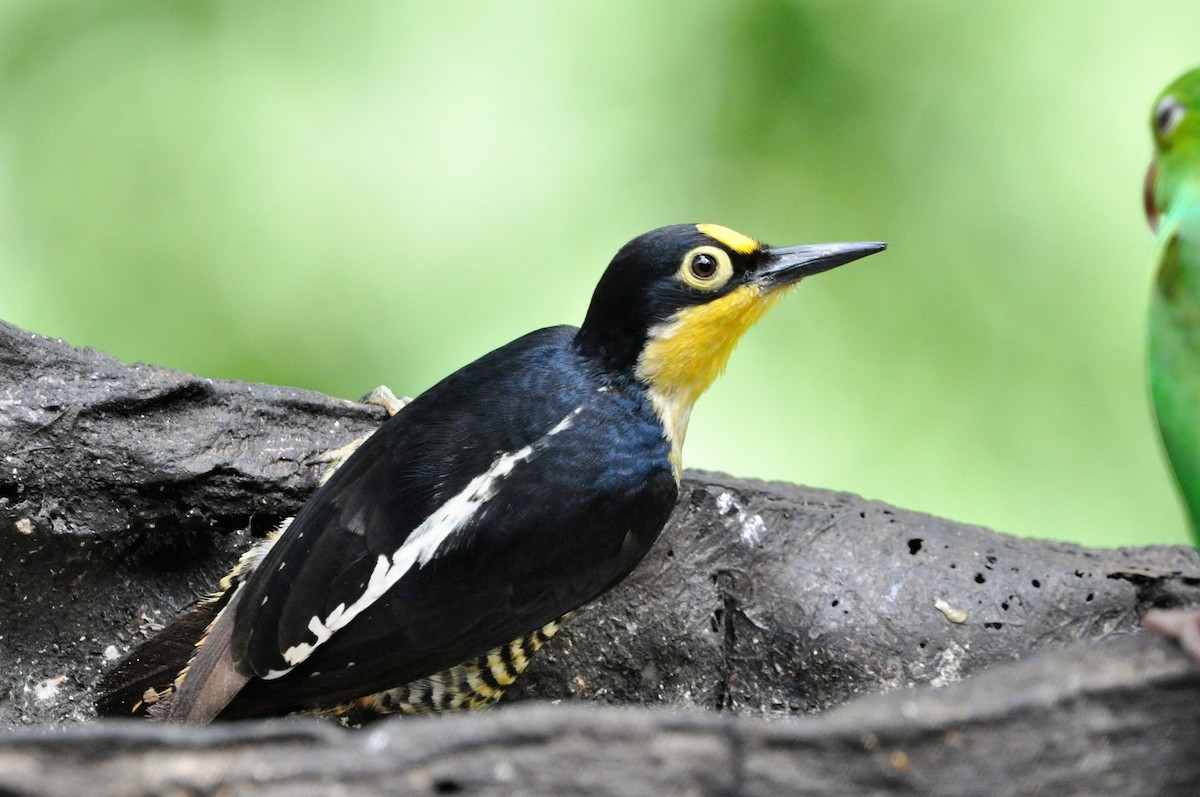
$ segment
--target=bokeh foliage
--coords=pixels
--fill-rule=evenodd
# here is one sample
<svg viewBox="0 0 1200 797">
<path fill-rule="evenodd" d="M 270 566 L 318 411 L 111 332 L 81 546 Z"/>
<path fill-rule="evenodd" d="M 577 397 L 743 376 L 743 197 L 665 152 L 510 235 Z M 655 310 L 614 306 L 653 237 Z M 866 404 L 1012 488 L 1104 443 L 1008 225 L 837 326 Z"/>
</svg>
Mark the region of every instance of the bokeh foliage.
<svg viewBox="0 0 1200 797">
<path fill-rule="evenodd" d="M 886 239 L 890 252 L 810 281 L 751 333 L 695 414 L 685 455 L 688 465 L 843 489 L 1002 530 L 1098 543 L 1184 542 L 1186 535 L 1151 425 L 1141 363 L 1152 242 L 1140 209 L 1140 184 L 1149 155 L 1148 103 L 1165 83 L 1200 60 L 1200 7 L 1188 2 L 735 2 L 607 3 L 13 2 L 0 5 L 0 318 L 75 343 L 207 375 L 296 385 L 354 398 L 380 383 L 414 394 L 466 361 L 534 327 L 581 320 L 594 280 L 620 243 L 658 224 L 710 219 L 778 243 Z"/>
</svg>

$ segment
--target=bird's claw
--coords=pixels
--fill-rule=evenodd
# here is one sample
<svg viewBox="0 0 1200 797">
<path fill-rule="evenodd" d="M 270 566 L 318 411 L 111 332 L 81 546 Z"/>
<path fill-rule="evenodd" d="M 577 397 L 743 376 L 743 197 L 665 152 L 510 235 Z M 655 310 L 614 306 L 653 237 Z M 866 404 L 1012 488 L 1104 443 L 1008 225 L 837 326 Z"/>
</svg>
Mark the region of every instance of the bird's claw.
<svg viewBox="0 0 1200 797">
<path fill-rule="evenodd" d="M 364 435 L 341 447 L 322 452 L 308 460 L 309 464 L 331 466 L 325 468 L 320 478 L 320 483 L 324 484 L 332 475 L 370 435 Z M 413 400 L 408 397 L 397 397 L 386 385 L 381 385 L 360 399 L 360 403 L 371 404 L 383 407 L 390 417 L 395 415 L 405 406 Z"/>
<path fill-rule="evenodd" d="M 371 404 L 383 407 L 388 413 L 389 417 L 396 415 L 405 406 L 413 400 L 409 397 L 398 397 L 385 385 L 380 385 L 360 399 L 360 403 Z"/>
</svg>

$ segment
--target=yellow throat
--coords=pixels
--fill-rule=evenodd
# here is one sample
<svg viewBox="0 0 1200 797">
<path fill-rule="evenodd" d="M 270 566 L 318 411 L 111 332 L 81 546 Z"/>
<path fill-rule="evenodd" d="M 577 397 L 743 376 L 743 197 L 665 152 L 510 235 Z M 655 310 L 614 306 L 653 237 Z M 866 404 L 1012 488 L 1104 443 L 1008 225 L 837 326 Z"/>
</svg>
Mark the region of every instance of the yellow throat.
<svg viewBox="0 0 1200 797">
<path fill-rule="evenodd" d="M 745 285 L 713 301 L 680 310 L 669 319 L 651 328 L 645 345 L 637 363 L 636 374 L 649 385 L 648 395 L 665 429 L 667 439 L 672 445 L 671 460 L 678 481 L 682 467 L 681 451 L 692 407 L 698 398 L 722 372 L 739 338 L 783 296 L 785 289 L 764 290 L 755 285 Z"/>
</svg>

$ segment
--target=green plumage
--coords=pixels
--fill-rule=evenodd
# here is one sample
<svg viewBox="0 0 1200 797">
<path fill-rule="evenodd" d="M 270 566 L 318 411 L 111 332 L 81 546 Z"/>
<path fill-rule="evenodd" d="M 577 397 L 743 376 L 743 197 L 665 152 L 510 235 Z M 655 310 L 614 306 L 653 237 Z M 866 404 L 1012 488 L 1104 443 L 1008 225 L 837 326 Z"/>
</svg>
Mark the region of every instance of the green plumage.
<svg viewBox="0 0 1200 797">
<path fill-rule="evenodd" d="M 1200 544 L 1200 68 L 1181 76 L 1160 95 L 1153 107 L 1151 125 L 1156 147 L 1156 161 L 1147 180 L 1146 209 L 1158 234 L 1158 263 L 1149 314 L 1149 378 L 1154 407 L 1164 446 L 1189 514 L 1194 539 Z"/>
</svg>

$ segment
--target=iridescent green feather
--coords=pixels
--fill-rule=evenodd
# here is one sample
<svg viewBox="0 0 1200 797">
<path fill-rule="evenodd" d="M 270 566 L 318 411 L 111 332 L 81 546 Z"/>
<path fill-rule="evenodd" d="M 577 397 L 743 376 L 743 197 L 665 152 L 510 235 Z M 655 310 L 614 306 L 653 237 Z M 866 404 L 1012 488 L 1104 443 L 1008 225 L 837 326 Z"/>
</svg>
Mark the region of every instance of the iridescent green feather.
<svg viewBox="0 0 1200 797">
<path fill-rule="evenodd" d="M 1200 68 L 1177 79 L 1155 101 L 1151 123 L 1156 145 L 1156 169 L 1147 202 L 1149 212 L 1158 226 L 1158 266 L 1149 317 L 1149 376 L 1155 411 L 1165 448 L 1189 514 L 1194 535 L 1200 544 L 1200 351 Z"/>
</svg>

